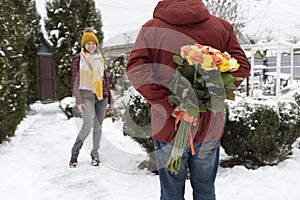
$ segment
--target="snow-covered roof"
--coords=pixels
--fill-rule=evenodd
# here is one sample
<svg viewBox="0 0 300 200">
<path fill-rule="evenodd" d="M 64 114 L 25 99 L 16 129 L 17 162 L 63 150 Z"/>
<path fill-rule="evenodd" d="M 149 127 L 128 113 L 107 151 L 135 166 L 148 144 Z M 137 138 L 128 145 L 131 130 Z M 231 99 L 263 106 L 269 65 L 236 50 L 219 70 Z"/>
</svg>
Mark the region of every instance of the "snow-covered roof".
<svg viewBox="0 0 300 200">
<path fill-rule="evenodd" d="M 282 79 L 286 80 L 290 79 L 290 76 L 292 75 L 284 73 L 270 72 L 266 72 L 265 74 L 269 76 L 272 76 L 276 78 L 279 74 L 280 79 Z"/>
<path fill-rule="evenodd" d="M 260 43 L 256 44 L 242 45 L 242 48 L 245 49 L 252 49 L 254 51 L 264 49 L 278 49 L 280 46 L 280 49 L 287 49 L 296 48 L 300 48 L 300 44 L 296 44 L 285 42 L 273 42 L 269 43 Z"/>
<path fill-rule="evenodd" d="M 103 43 L 103 48 L 108 48 L 112 47 L 121 46 L 128 44 L 133 44 L 135 41 L 137 37 L 139 30 L 140 29 L 137 29 L 122 33 L 121 33 L 112 37 L 107 40 L 106 39 Z"/>
<path fill-rule="evenodd" d="M 269 68 L 265 65 L 256 65 L 252 66 L 254 70 L 255 68 L 256 70 L 259 69 L 267 69 Z"/>
</svg>

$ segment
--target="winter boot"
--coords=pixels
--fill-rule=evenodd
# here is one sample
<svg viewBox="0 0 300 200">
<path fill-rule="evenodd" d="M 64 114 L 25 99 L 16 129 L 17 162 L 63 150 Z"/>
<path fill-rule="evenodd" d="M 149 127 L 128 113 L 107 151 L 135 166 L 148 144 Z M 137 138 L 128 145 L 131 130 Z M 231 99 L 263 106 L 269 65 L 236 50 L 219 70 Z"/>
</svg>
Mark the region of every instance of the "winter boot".
<svg viewBox="0 0 300 200">
<path fill-rule="evenodd" d="M 77 159 L 78 158 L 75 158 L 71 157 L 71 159 L 69 163 L 70 168 L 76 168 L 77 166 L 77 162 L 78 164 Z"/>
<path fill-rule="evenodd" d="M 93 166 L 99 166 L 100 162 L 99 158 L 98 158 L 91 156 L 92 159 L 91 164 Z"/>
</svg>

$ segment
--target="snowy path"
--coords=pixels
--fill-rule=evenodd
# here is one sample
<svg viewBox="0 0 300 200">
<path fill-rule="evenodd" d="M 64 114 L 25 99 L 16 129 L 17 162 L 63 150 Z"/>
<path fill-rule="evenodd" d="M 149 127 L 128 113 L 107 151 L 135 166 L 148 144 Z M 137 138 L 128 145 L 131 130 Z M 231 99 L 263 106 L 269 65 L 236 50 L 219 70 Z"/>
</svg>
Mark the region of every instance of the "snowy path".
<svg viewBox="0 0 300 200">
<path fill-rule="evenodd" d="M 89 156 L 91 141 L 89 137 L 80 153 L 78 169 L 69 169 L 68 164 L 70 156 L 70 150 L 80 127 L 80 119 L 73 118 L 68 120 L 58 107 L 58 103 L 44 104 L 37 103 L 33 105 L 33 113 L 29 114 L 18 127 L 16 136 L 12 138 L 11 142 L 0 145 L 0 189 L 1 199 L 8 200 L 15 200 L 19 199 L 28 200 L 124 200 L 128 199 L 135 200 L 152 200 L 159 199 L 159 186 L 158 177 L 143 171 L 137 171 L 137 165 L 147 157 L 137 144 L 133 142 L 127 137 L 123 137 L 119 123 L 112 123 L 110 119 L 104 120 L 103 135 L 100 152 L 103 163 L 100 167 L 91 167 Z M 274 167 L 264 167 L 257 170 L 247 170 L 243 167 L 235 167 L 231 169 L 220 168 L 216 183 L 217 200 L 298 200 L 300 196 L 300 149 L 294 148 L 293 158 L 283 162 L 279 165 Z M 191 187 L 187 183 L 186 190 L 186 200 L 192 200 L 191 193 Z"/>
<path fill-rule="evenodd" d="M 33 108 L 37 113 L 33 115 L 29 115 L 19 126 L 16 134 L 11 143 L 0 146 L 0 189 L 1 199 L 10 200 L 24 199 L 29 200 L 51 199 L 76 200 L 81 200 L 85 199 L 90 200 L 96 199 L 113 200 L 118 200 L 125 196 L 129 199 L 146 199 L 153 199 L 153 196 L 148 195 L 154 187 L 158 188 L 158 183 L 156 177 L 151 175 L 145 176 L 145 172 L 140 172 L 135 169 L 139 162 L 136 162 L 146 157 L 142 155 L 140 159 L 128 160 L 118 158 L 106 163 L 105 161 L 108 157 L 121 152 L 121 150 L 114 147 L 110 147 L 106 137 L 101 144 L 105 150 L 102 151 L 104 162 L 104 166 L 94 167 L 90 165 L 88 145 L 89 137 L 79 157 L 79 165 L 77 169 L 69 169 L 68 164 L 70 153 L 70 149 L 75 139 L 78 127 L 78 119 L 67 120 L 58 107 L 57 103 L 47 105 L 37 104 Z M 138 149 L 138 145 L 127 141 L 127 145 L 132 148 Z M 120 171 L 119 161 L 124 163 L 123 171 Z M 134 155 L 123 150 L 123 154 Z M 104 131 L 104 135 L 113 133 Z M 106 151 L 110 151 L 109 155 L 105 156 Z M 115 139 L 112 137 L 119 137 L 111 135 L 109 139 Z M 111 125 L 110 120 L 105 125 Z M 122 142 L 115 141 L 122 146 Z M 110 129 L 104 126 L 105 131 Z M 136 190 L 144 192 L 135 192 Z M 148 185 L 151 187 L 144 187 Z"/>
</svg>

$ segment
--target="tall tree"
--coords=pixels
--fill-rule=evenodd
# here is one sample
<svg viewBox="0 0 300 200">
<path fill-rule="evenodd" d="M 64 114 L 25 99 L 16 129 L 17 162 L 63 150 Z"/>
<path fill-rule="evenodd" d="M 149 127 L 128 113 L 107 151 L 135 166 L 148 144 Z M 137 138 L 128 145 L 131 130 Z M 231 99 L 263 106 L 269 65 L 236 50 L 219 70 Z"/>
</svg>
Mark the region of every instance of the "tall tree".
<svg viewBox="0 0 300 200">
<path fill-rule="evenodd" d="M 37 91 L 37 66 L 36 57 L 38 52 L 40 48 L 42 38 L 42 34 L 40 22 L 41 17 L 37 11 L 36 6 L 35 0 L 14 0 L 16 7 L 16 11 L 24 18 L 26 25 L 24 32 L 30 33 L 26 41 L 26 44 L 24 50 L 24 58 L 27 60 L 28 64 L 27 68 L 28 84 L 27 103 L 30 104 L 35 102 L 38 98 Z"/>
<path fill-rule="evenodd" d="M 16 5 L 10 0 L 1 0 L 0 5 L 0 81 L 0 143 L 4 140 L 8 139 L 8 137 L 13 135 L 17 126 L 24 117 L 25 115 L 27 100 L 27 81 L 26 77 L 27 67 L 27 62 L 24 56 L 24 49 L 28 39 L 30 37 L 30 33 L 25 31 L 26 29 L 26 21 L 21 14 L 20 16 Z"/>
<path fill-rule="evenodd" d="M 236 27 L 241 28 L 245 27 L 245 25 L 249 22 L 254 19 L 255 15 L 263 11 L 270 2 L 270 0 L 203 0 L 203 1 L 206 5 L 208 9 L 212 14 L 228 21 L 236 26 Z"/>
<path fill-rule="evenodd" d="M 89 27 L 93 27 L 97 32 L 96 34 L 101 45 L 103 40 L 102 23 L 100 12 L 96 10 L 94 0 L 54 0 L 52 1 L 47 1 L 46 7 L 47 13 L 47 18 L 45 21 L 45 28 L 48 34 L 49 39 L 53 44 L 53 53 L 56 75 L 57 94 L 59 99 L 72 95 L 71 66 L 72 59 L 73 55 L 81 49 L 81 38 L 84 28 Z"/>
</svg>

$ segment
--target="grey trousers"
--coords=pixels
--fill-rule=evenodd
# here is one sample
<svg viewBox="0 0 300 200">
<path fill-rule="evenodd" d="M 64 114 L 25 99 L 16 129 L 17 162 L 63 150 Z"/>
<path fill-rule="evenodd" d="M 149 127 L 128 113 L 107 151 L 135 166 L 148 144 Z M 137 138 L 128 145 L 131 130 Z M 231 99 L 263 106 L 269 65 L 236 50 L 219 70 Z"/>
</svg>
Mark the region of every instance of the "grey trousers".
<svg viewBox="0 0 300 200">
<path fill-rule="evenodd" d="M 93 97 L 89 97 L 91 98 L 84 98 L 84 110 L 82 114 L 83 122 L 81 129 L 72 148 L 71 153 L 73 158 L 77 158 L 84 142 L 93 127 L 93 148 L 90 155 L 99 159 L 99 155 L 98 151 L 100 147 L 100 143 L 102 132 L 102 124 L 105 116 L 107 104 L 108 104 L 108 97 L 104 97 L 103 100 L 99 101 Z"/>
</svg>

